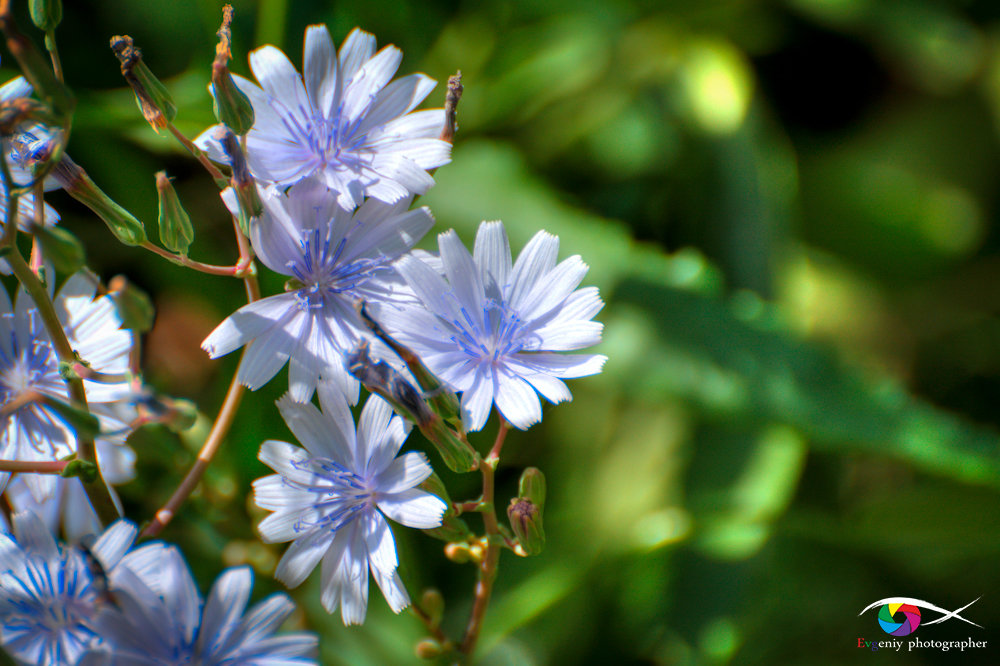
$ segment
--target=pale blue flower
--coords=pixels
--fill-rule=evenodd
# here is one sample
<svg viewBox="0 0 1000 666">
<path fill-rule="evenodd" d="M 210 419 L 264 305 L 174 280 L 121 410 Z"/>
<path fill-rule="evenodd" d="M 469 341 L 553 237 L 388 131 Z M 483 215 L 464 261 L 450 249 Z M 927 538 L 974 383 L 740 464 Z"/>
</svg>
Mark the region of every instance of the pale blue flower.
<svg viewBox="0 0 1000 666">
<path fill-rule="evenodd" d="M 375 53 L 375 36 L 355 28 L 337 54 L 325 25 L 308 26 L 305 37 L 303 78 L 280 49 L 264 45 L 250 54 L 250 66 L 261 86 L 234 75 L 237 86 L 249 97 L 255 113 L 255 124 L 247 135 L 247 158 L 254 177 L 282 188 L 314 175 L 339 194 L 338 203 L 347 210 L 357 207 L 367 195 L 392 204 L 412 194 L 423 194 L 435 183 L 427 171 L 450 162 L 450 144 L 438 138 L 446 122 L 443 109 L 411 112 L 434 88 L 436 82 L 422 74 L 413 74 L 389 83 L 403 58 L 400 50 L 391 45 Z M 226 157 L 214 137 L 215 125 L 195 140 L 213 159 L 225 163 Z"/>
<path fill-rule="evenodd" d="M 108 441 L 120 444 L 128 430 L 127 415 L 133 411 L 127 404 L 132 391 L 128 376 L 129 356 L 134 344 L 132 333 L 125 329 L 110 295 L 96 297 L 97 280 L 87 273 L 81 272 L 69 278 L 56 295 L 54 302 L 56 312 L 71 346 L 95 371 L 120 376 L 120 381 L 104 382 L 83 380 L 90 409 L 98 418 Z M 49 336 L 31 299 L 21 290 L 12 308 L 4 290 L 0 289 L 0 404 L 7 404 L 32 391 L 66 402 L 68 398 L 68 389 L 59 371 L 59 361 Z M 0 426 L 0 458 L 24 461 L 54 461 L 76 452 L 76 433 L 53 410 L 37 401 L 29 401 L 4 418 Z M 25 474 L 21 477 L 36 502 L 42 502 L 55 496 L 61 480 L 53 475 Z M 0 472 L 0 491 L 6 487 L 11 473 Z"/>
<path fill-rule="evenodd" d="M 589 267 L 576 255 L 557 264 L 559 238 L 542 231 L 533 236 L 513 265 L 509 242 L 502 222 L 483 222 L 477 235 L 473 256 L 465 249 L 454 230 L 439 235 L 440 261 L 431 264 L 411 255 L 403 257 L 395 266 L 423 304 L 422 308 L 386 309 L 380 312 L 381 323 L 400 341 L 414 351 L 435 374 L 462 395 L 463 422 L 469 431 L 482 429 L 494 404 L 507 422 L 523 430 L 540 421 L 543 414 L 537 392 L 554 404 L 572 398 L 562 379 L 598 374 L 607 358 L 599 354 L 561 354 L 598 344 L 604 325 L 590 320 L 604 307 L 596 287 L 577 289 Z"/>
<path fill-rule="evenodd" d="M 46 157 L 51 150 L 54 139 L 54 133 L 45 126 L 29 121 L 20 124 L 10 136 L 3 136 L 2 153 L 15 184 L 22 185 L 30 184 L 33 177 L 31 169 L 35 162 Z M 24 78 L 19 76 L 0 86 L 0 101 L 6 102 L 31 96 L 33 88 Z M 20 229 L 26 231 L 34 220 L 34 194 L 23 194 L 18 201 L 18 224 Z M 0 234 L 7 215 L 8 188 L 0 183 Z M 46 203 L 44 218 L 46 224 L 56 224 L 59 220 L 59 214 Z M 45 190 L 57 189 L 60 185 L 50 176 L 45 183 Z M 9 270 L 5 261 L 0 260 L 0 272 L 7 274 Z"/>
<path fill-rule="evenodd" d="M 278 564 L 275 578 L 294 588 L 322 561 L 321 602 L 330 613 L 339 606 L 344 624 L 361 624 L 366 614 L 370 570 L 392 610 L 397 613 L 409 604 L 409 597 L 397 572 L 398 562 L 394 539 L 386 517 L 412 528 L 427 529 L 440 526 L 446 506 L 442 500 L 416 487 L 433 473 L 423 453 L 412 452 L 396 457 L 410 427 L 380 397 L 371 396 L 363 409 L 356 432 L 352 415 L 341 392 L 326 382 L 319 385 L 320 412 L 312 403 L 298 404 L 287 395 L 276 403 L 284 419 L 305 449 L 273 439 L 263 443 L 258 457 L 278 473 L 253 482 L 255 501 L 261 508 L 275 512 L 260 523 L 259 530 L 265 543 L 293 542 Z"/>
<path fill-rule="evenodd" d="M 265 213 L 251 224 L 251 242 L 258 257 L 269 268 L 290 278 L 286 293 L 267 297 L 244 306 L 221 323 L 201 344 L 213 359 L 225 355 L 253 341 L 238 369 L 237 380 L 254 390 L 268 381 L 288 362 L 290 392 L 298 401 L 309 401 L 320 378 L 334 380 L 353 401 L 357 400 L 358 384 L 344 369 L 343 354 L 354 349 L 365 330 L 354 307 L 359 299 L 374 305 L 412 300 L 412 294 L 391 269 L 392 262 L 412 247 L 434 223 L 427 207 L 408 211 L 409 198 L 391 206 L 371 198 L 352 213 L 340 208 L 324 185 L 310 180 L 292 187 L 287 193 L 263 198 Z"/>
<path fill-rule="evenodd" d="M 229 568 L 216 580 L 204 605 L 184 558 L 175 546 L 154 542 L 133 550 L 124 557 L 111 576 L 114 605 L 103 606 L 95 624 L 102 643 L 88 655 L 85 663 L 115 666 L 159 666 L 169 664 L 197 664 L 201 666 L 284 666 L 316 664 L 317 637 L 310 633 L 274 633 L 294 609 L 294 603 L 283 593 L 274 594 L 246 610 L 253 583 L 252 571 L 247 567 Z"/>
<path fill-rule="evenodd" d="M 107 572 L 114 570 L 138 534 L 135 526 L 126 521 L 119 521 L 110 527 L 87 549 L 57 543 L 50 532 L 38 517 L 29 512 L 14 515 L 14 535 L 0 533 L 0 641 L 6 650 L 25 663 L 43 666 L 55 666 L 78 663 L 84 652 L 99 640 L 96 622 L 98 610 L 109 602 Z"/>
</svg>

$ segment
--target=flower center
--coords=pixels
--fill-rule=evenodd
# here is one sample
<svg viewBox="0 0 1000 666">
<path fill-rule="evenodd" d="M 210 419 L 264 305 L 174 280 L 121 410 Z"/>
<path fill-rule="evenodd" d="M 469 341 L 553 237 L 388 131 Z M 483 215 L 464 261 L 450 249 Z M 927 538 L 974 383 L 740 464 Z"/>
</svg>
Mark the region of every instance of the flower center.
<svg viewBox="0 0 1000 666">
<path fill-rule="evenodd" d="M 489 299 L 484 308 L 483 317 L 486 328 L 481 328 L 463 307 L 461 311 L 463 316 L 461 320 L 456 319 L 451 322 L 457 333 L 450 338 L 469 356 L 483 362 L 488 362 L 495 365 L 508 356 L 521 350 L 524 346 L 522 321 L 516 312 L 501 300 Z"/>
<path fill-rule="evenodd" d="M 314 495 L 312 507 L 318 516 L 308 520 L 303 518 L 297 521 L 293 527 L 296 532 L 311 531 L 319 528 L 333 532 L 347 524 L 365 510 L 374 507 L 376 499 L 376 492 L 369 480 L 328 458 L 318 457 L 290 461 L 292 466 L 296 469 L 312 473 L 312 477 L 308 483 L 293 481 L 283 476 L 283 482 L 295 488 L 308 491 Z"/>
<path fill-rule="evenodd" d="M 322 308 L 327 297 L 334 297 L 344 294 L 351 295 L 379 272 L 385 270 L 388 259 L 383 256 L 346 261 L 342 260 L 350 233 L 361 227 L 357 224 L 332 247 L 328 231 L 324 236 L 320 229 L 308 230 L 300 241 L 301 257 L 287 265 L 290 271 L 304 286 L 296 292 L 300 307 L 304 309 Z"/>
</svg>

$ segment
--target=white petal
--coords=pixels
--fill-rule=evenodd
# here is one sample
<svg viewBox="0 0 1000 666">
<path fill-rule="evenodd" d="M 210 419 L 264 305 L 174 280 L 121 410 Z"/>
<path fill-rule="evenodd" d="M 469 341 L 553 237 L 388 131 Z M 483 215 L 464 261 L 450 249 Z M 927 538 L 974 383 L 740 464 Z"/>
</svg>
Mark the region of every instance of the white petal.
<svg viewBox="0 0 1000 666">
<path fill-rule="evenodd" d="M 134 544 L 138 531 L 137 527 L 128 520 L 120 519 L 107 528 L 95 542 L 91 549 L 93 553 L 101 563 L 105 570 L 111 570 Z"/>
<path fill-rule="evenodd" d="M 439 235 L 439 243 L 440 253 L 450 286 L 461 306 L 465 317 L 471 318 L 473 325 L 480 330 L 485 330 L 484 314 L 486 304 L 482 276 L 471 255 L 453 230 Z"/>
<path fill-rule="evenodd" d="M 281 326 L 287 316 L 294 312 L 296 305 L 293 294 L 281 294 L 257 300 L 243 307 L 226 319 L 203 341 L 201 346 L 214 359 L 231 352 L 257 337 L 273 326 Z"/>
<path fill-rule="evenodd" d="M 510 292 L 508 296 L 508 303 L 517 308 L 525 294 L 531 291 L 539 280 L 555 267 L 558 253 L 559 243 L 558 237 L 540 230 L 528 243 L 519 255 L 512 269 Z"/>
<path fill-rule="evenodd" d="M 303 404 L 297 402 L 287 395 L 276 401 L 279 411 L 291 431 L 313 457 L 324 457 L 329 458 L 340 464 L 349 466 L 353 459 L 354 440 L 353 421 L 349 412 L 327 411 L 321 412 L 311 403 Z M 345 418 L 351 420 L 350 425 L 344 422 Z"/>
<path fill-rule="evenodd" d="M 443 109 L 429 109 L 414 112 L 392 120 L 379 127 L 373 128 L 368 134 L 367 141 L 369 145 L 380 145 L 384 142 L 390 142 L 400 139 L 437 139 L 444 128 L 446 119 Z"/>
<path fill-rule="evenodd" d="M 516 308 L 523 318 L 528 320 L 540 318 L 561 305 L 576 288 L 585 276 L 589 268 L 577 254 L 560 263 L 535 284 L 533 288 L 523 295 L 519 302 L 511 301 L 511 305 Z"/>
<path fill-rule="evenodd" d="M 376 41 L 373 35 L 355 27 L 345 40 L 339 52 L 340 74 L 346 82 L 350 80 L 362 65 L 371 58 L 375 51 Z"/>
<path fill-rule="evenodd" d="M 329 532 L 315 531 L 304 535 L 295 540 L 282 557 L 275 572 L 275 578 L 289 587 L 293 588 L 302 583 L 320 561 L 330 544 L 332 536 Z"/>
<path fill-rule="evenodd" d="M 494 399 L 494 383 L 492 375 L 478 367 L 471 387 L 462 393 L 461 400 L 463 415 L 463 423 L 468 431 L 477 431 L 482 429 L 488 418 Z"/>
<path fill-rule="evenodd" d="M 557 404 L 561 402 L 571 400 L 572 396 L 567 386 L 561 380 L 546 374 L 526 374 L 521 377 L 526 381 L 542 395 L 552 404 Z"/>
<path fill-rule="evenodd" d="M 478 230 L 474 246 L 474 256 L 475 264 L 485 273 L 493 277 L 497 284 L 502 287 L 508 282 L 512 267 L 512 260 L 509 242 L 503 223 L 499 221 L 483 222 Z"/>
<path fill-rule="evenodd" d="M 416 488 L 412 488 L 380 499 L 377 506 L 386 516 L 399 523 L 408 527 L 420 529 L 428 529 L 440 526 L 447 506 L 441 499 L 425 491 Z"/>
<path fill-rule="evenodd" d="M 394 539 L 390 527 L 379 511 L 371 511 L 364 519 L 365 540 L 370 564 L 373 569 L 384 573 L 388 573 L 396 569 L 398 565 L 398 559 Z M 359 522 L 363 519 L 359 518 Z"/>
<path fill-rule="evenodd" d="M 373 575 L 390 608 L 394 613 L 398 614 L 409 605 L 410 601 L 407 592 L 397 571 L 393 571 L 390 575 L 377 570 L 373 570 Z"/>
<path fill-rule="evenodd" d="M 431 475 L 433 471 L 425 456 L 419 452 L 409 452 L 394 459 L 376 478 L 377 491 L 381 494 L 394 494 L 410 489 L 418 485 Z"/>
<path fill-rule="evenodd" d="M 422 74 L 413 74 L 401 78 L 387 85 L 377 95 L 375 100 L 358 130 L 357 134 L 367 134 L 372 128 L 383 124 L 395 118 L 408 113 L 427 97 L 436 85 L 436 81 Z"/>
<path fill-rule="evenodd" d="M 563 354 L 539 352 L 541 353 L 531 353 L 517 354 L 513 357 L 519 365 L 531 368 L 538 372 L 543 372 L 562 379 L 583 377 L 599 373 L 607 360 L 607 356 L 596 354 Z"/>
<path fill-rule="evenodd" d="M 237 374 L 237 380 L 252 390 L 256 390 L 265 384 L 285 365 L 307 319 L 305 315 L 294 313 L 283 325 L 273 326 L 259 335 L 247 349 L 240 364 Z"/>
<path fill-rule="evenodd" d="M 534 330 L 529 343 L 523 347 L 524 351 L 569 351 L 587 348 L 600 343 L 603 329 L 603 324 L 599 322 L 585 321 L 569 321 L 542 327 Z"/>
<path fill-rule="evenodd" d="M 353 120 L 357 119 L 370 108 L 374 101 L 378 92 L 389 82 L 397 70 L 402 59 L 402 52 L 394 46 L 387 46 L 362 65 L 358 71 L 348 78 L 345 76 L 346 83 L 343 92 L 341 113 L 348 119 Z"/>
<path fill-rule="evenodd" d="M 211 654 L 226 643 L 238 627 L 250 595 L 253 582 L 252 571 L 248 566 L 229 568 L 216 580 L 211 589 L 202 613 L 202 619 L 195 648 L 195 653 L 204 655 Z"/>
<path fill-rule="evenodd" d="M 365 404 L 358 425 L 356 456 L 354 469 L 359 471 L 374 472 L 381 470 L 371 470 L 370 461 L 376 457 L 384 461 L 387 455 L 381 449 L 390 449 L 389 461 L 397 453 L 402 443 L 395 438 L 387 436 L 390 420 L 394 414 L 392 408 L 387 402 L 377 395 L 372 395 Z"/>
<path fill-rule="evenodd" d="M 287 56 L 275 47 L 268 45 L 252 51 L 249 56 L 250 67 L 262 88 L 269 96 L 271 105 L 288 121 L 308 121 L 312 116 L 311 109 L 302 80 Z"/>
<path fill-rule="evenodd" d="M 498 379 L 495 400 L 497 409 L 510 424 L 519 429 L 524 430 L 541 421 L 542 415 L 540 402 L 534 389 L 520 377 L 505 375 Z"/>
<path fill-rule="evenodd" d="M 307 93 L 314 109 L 324 113 L 331 107 L 336 88 L 337 75 L 336 66 L 337 61 L 332 40 L 326 25 L 312 25 L 307 27 L 305 35 L 303 66 L 304 80 Z"/>
</svg>

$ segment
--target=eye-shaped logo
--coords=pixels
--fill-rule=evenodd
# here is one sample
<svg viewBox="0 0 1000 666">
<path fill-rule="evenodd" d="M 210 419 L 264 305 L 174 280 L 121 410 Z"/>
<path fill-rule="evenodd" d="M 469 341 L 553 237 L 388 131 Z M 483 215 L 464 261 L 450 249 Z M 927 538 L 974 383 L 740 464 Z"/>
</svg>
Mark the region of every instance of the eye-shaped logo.
<svg viewBox="0 0 1000 666">
<path fill-rule="evenodd" d="M 881 606 L 878 613 L 878 620 L 880 625 L 885 632 L 894 636 L 906 636 L 914 632 L 921 623 L 921 608 L 941 613 L 943 616 L 923 624 L 926 626 L 937 624 L 949 619 L 958 619 L 977 627 L 982 627 L 958 614 L 976 602 L 979 598 L 954 611 L 950 611 L 925 601 L 913 598 L 901 597 L 891 597 L 874 602 L 862 610 L 859 616 L 872 609 Z"/>
</svg>

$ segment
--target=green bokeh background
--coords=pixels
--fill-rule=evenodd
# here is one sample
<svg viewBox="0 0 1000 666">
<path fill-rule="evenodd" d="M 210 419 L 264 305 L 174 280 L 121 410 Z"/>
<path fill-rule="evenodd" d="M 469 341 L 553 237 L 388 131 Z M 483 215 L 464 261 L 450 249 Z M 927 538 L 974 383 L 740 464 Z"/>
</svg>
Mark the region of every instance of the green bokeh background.
<svg viewBox="0 0 1000 666">
<path fill-rule="evenodd" d="M 505 506 L 523 466 L 536 465 L 548 475 L 547 550 L 533 559 L 505 555 L 481 642 L 482 664 L 673 664 L 1000 663 L 1000 493 L 1000 240 L 996 194 L 1000 171 L 1000 5 L 989 0 L 638 0 L 277 2 L 235 2 L 234 70 L 248 76 L 245 53 L 263 42 L 279 45 L 299 66 L 305 25 L 326 22 L 338 43 L 356 25 L 405 50 L 401 73 L 423 71 L 440 81 L 461 68 L 465 84 L 452 163 L 437 171 L 438 185 L 420 201 L 433 209 L 440 232 L 454 227 L 470 244 L 480 220 L 503 219 L 518 250 L 539 228 L 560 235 L 561 257 L 582 254 L 605 300 L 604 373 L 572 382 L 573 402 L 546 409 L 541 426 L 509 437 L 499 475 L 498 503 Z M 196 224 L 194 259 L 233 262 L 231 224 L 207 175 L 169 139 L 143 124 L 107 44 L 111 34 L 130 33 L 179 104 L 178 126 L 192 137 L 214 121 L 206 88 L 221 4 L 194 0 L 67 2 L 58 44 L 79 105 L 69 152 L 106 191 L 142 219 L 155 239 L 155 171 L 166 168 Z M 245 300 L 240 282 L 189 273 L 139 250 L 117 245 L 87 211 L 58 191 L 48 198 L 87 247 L 90 264 L 105 280 L 121 272 L 154 296 L 158 325 L 145 341 L 146 378 L 161 390 L 216 410 L 238 359 L 209 362 L 198 346 L 207 332 Z M 286 385 L 285 373 L 244 402 L 231 437 L 201 487 L 162 536 L 182 546 L 204 590 L 223 567 L 250 561 L 258 570 L 255 598 L 280 588 L 269 576 L 283 548 L 260 545 L 251 526 L 262 517 L 247 498 L 250 482 L 269 471 L 255 459 L 261 440 L 291 437 L 272 404 Z M 293 621 L 321 633 L 324 665 L 412 663 L 422 626 L 411 616 L 393 617 L 373 586 L 367 624 L 347 630 L 320 608 L 317 575 L 292 593 L 303 611 Z M 984 628 L 953 621 L 918 630 L 921 640 L 988 639 L 991 647 L 969 653 L 866 651 L 856 641 L 887 638 L 865 605 L 892 595 L 918 597 L 952 610 L 982 596 L 964 615 Z M 121 488 L 131 519 L 148 519 L 192 463 L 204 425 L 183 439 L 155 427 L 133 435 L 140 479 Z M 396 529 L 410 591 L 437 585 L 447 600 L 445 627 L 457 635 L 468 615 L 473 569 L 444 560 L 439 541 Z M 474 480 L 449 475 L 432 453 L 455 498 L 476 495 Z M 475 440 L 485 451 L 497 427 L 492 422 Z M 264 275 L 265 293 L 280 291 L 282 280 Z"/>
</svg>

